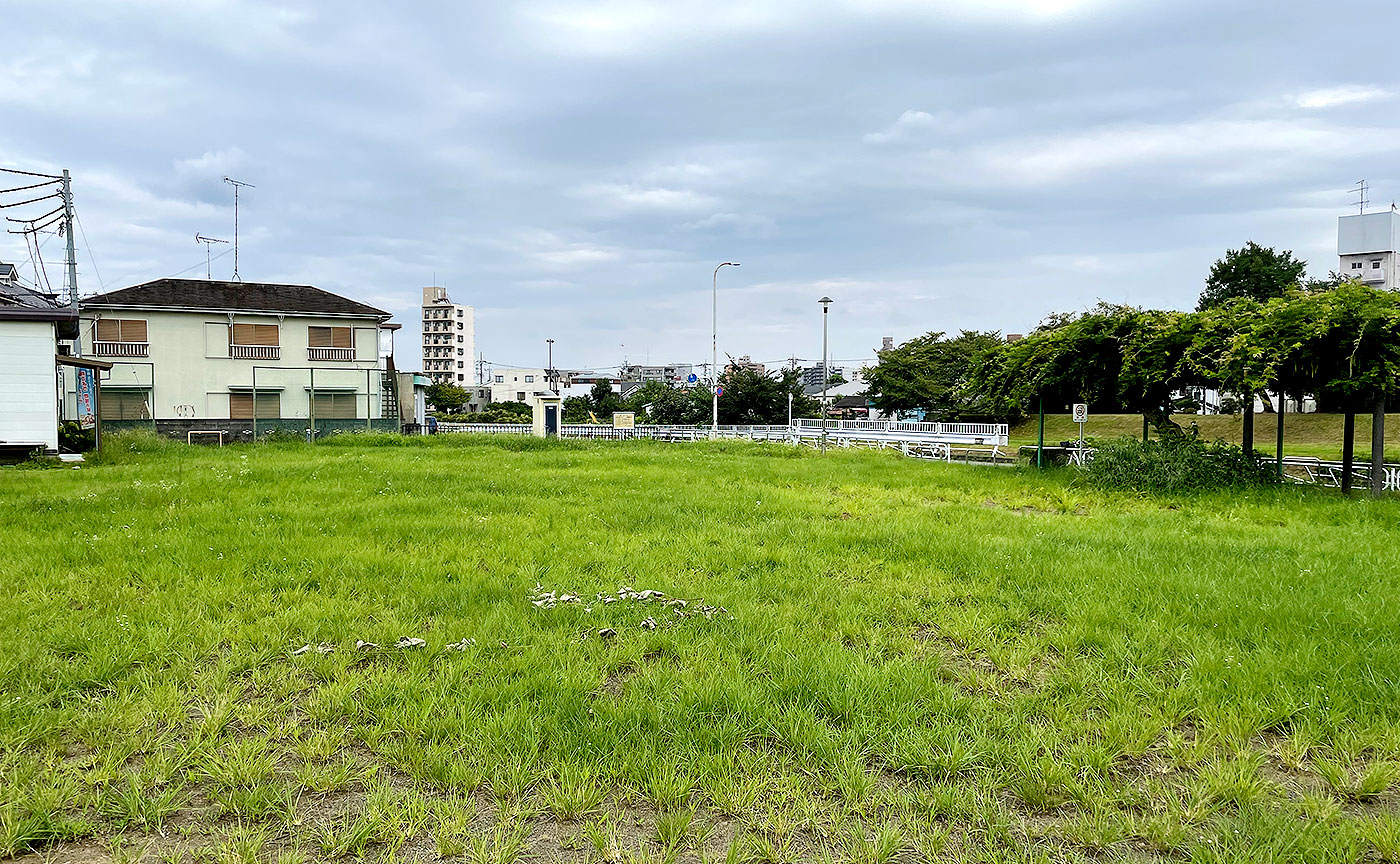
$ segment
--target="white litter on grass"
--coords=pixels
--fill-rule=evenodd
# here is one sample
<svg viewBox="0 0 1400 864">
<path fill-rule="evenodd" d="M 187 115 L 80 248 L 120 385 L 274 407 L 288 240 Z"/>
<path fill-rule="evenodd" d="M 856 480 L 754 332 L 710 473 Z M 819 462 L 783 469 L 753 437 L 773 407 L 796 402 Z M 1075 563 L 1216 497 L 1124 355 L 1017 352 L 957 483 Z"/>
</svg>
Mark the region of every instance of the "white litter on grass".
<svg viewBox="0 0 1400 864">
<path fill-rule="evenodd" d="M 641 627 L 648 630 L 655 630 L 657 627 L 657 623 L 654 617 L 648 617 L 641 622 Z"/>
<path fill-rule="evenodd" d="M 355 650 L 365 652 L 378 650 L 380 646 L 376 643 L 360 640 L 356 640 Z"/>
<path fill-rule="evenodd" d="M 424 639 L 413 637 L 401 637 L 396 643 L 396 648 L 401 650 L 412 649 L 420 649 L 426 647 L 427 643 Z"/>
<path fill-rule="evenodd" d="M 458 652 L 466 651 L 469 647 L 473 647 L 477 644 L 475 638 L 463 638 L 460 642 L 450 643 L 445 646 L 446 650 L 460 651 Z"/>
<path fill-rule="evenodd" d="M 314 652 L 320 654 L 327 654 L 331 653 L 335 650 L 335 646 L 330 643 L 321 643 L 315 646 L 308 643 L 297 649 L 292 652 L 292 656 L 300 656 L 307 653 Z"/>
</svg>

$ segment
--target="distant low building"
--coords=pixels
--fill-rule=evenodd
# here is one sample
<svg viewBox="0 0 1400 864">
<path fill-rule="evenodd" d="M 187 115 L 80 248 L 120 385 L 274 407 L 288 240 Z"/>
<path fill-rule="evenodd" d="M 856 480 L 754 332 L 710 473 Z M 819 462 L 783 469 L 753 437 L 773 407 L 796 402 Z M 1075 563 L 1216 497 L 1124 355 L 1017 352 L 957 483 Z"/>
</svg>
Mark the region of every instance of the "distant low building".
<svg viewBox="0 0 1400 864">
<path fill-rule="evenodd" d="M 685 363 L 674 363 L 661 365 L 648 365 L 632 364 L 622 367 L 619 377 L 622 381 L 635 382 L 642 382 L 659 381 L 669 383 L 678 383 L 685 382 L 693 370 L 693 365 Z"/>
<path fill-rule="evenodd" d="M 725 374 L 739 370 L 746 370 L 755 372 L 763 375 L 766 371 L 765 364 L 752 361 L 749 355 L 743 355 L 738 358 L 731 358 L 725 367 Z"/>
</svg>

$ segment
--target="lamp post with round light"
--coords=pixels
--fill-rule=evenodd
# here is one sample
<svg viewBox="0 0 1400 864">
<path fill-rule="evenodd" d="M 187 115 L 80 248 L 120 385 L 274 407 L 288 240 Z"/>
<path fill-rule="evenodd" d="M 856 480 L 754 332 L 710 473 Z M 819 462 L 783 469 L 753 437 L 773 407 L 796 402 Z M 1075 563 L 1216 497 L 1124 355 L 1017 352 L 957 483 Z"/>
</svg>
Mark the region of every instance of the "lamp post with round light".
<svg viewBox="0 0 1400 864">
<path fill-rule="evenodd" d="M 725 266 L 737 267 L 741 265 L 737 262 L 723 262 L 716 267 L 712 276 L 712 355 L 711 378 L 712 404 L 712 425 L 709 437 L 713 439 L 717 438 L 718 414 L 718 380 L 717 349 L 717 276 L 718 270 Z"/>
<path fill-rule="evenodd" d="M 824 295 L 819 301 L 823 310 L 822 380 L 823 386 L 823 394 L 821 410 L 822 424 L 820 450 L 824 454 L 826 449 L 827 441 L 827 424 L 829 367 L 828 354 L 828 318 L 829 308 L 833 300 Z"/>
</svg>

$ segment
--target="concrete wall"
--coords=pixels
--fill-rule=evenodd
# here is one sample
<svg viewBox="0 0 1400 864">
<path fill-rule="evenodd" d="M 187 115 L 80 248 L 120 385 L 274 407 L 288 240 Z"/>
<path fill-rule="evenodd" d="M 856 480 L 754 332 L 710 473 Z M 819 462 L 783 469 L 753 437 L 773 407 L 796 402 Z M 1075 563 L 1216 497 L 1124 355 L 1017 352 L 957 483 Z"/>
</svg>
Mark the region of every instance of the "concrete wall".
<svg viewBox="0 0 1400 864">
<path fill-rule="evenodd" d="M 379 370 L 379 327 L 375 319 L 323 316 L 200 312 L 87 309 L 83 310 L 80 337 L 83 355 L 113 361 L 113 370 L 102 379 L 104 388 L 150 389 L 150 411 L 158 419 L 228 419 L 230 393 L 250 391 L 256 366 L 259 392 L 280 392 L 282 417 L 303 418 L 310 416 L 309 391 L 313 375 L 317 390 L 356 393 L 356 416 L 378 418 L 382 412 L 382 376 Z M 115 357 L 94 354 L 95 324 L 98 317 L 146 320 L 148 325 L 148 357 Z M 229 356 L 229 328 L 232 323 L 278 324 L 280 330 L 278 359 L 234 359 Z M 310 326 L 353 327 L 354 359 L 329 361 L 308 359 L 308 330 Z"/>
<path fill-rule="evenodd" d="M 58 400 L 55 356 L 56 352 L 55 325 L 49 321 L 0 321 L 0 444 L 19 444 L 58 450 Z"/>
</svg>

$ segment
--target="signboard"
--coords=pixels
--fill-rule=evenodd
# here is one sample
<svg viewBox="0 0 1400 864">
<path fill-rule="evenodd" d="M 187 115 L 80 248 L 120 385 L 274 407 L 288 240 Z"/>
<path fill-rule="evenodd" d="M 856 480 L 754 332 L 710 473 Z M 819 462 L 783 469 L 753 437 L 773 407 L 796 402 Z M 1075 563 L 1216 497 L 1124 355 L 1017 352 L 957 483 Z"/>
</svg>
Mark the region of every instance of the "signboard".
<svg viewBox="0 0 1400 864">
<path fill-rule="evenodd" d="M 718 396 L 723 395 L 724 390 L 722 386 L 715 386 L 715 395 Z"/>
<path fill-rule="evenodd" d="M 633 429 L 635 422 L 635 412 L 615 412 L 613 415 L 613 428 L 618 429 Z"/>
<path fill-rule="evenodd" d="M 687 379 L 687 382 L 692 384 L 697 382 L 698 378 L 695 374 L 690 374 Z"/>
<path fill-rule="evenodd" d="M 1088 407 L 1086 403 L 1074 403 L 1072 410 L 1072 420 L 1079 425 L 1079 441 L 1082 447 L 1084 440 L 1084 425 L 1088 417 Z"/>
<path fill-rule="evenodd" d="M 95 401 L 96 395 L 95 370 L 88 368 L 76 368 L 76 396 L 78 420 L 82 429 L 93 429 L 96 425 Z"/>
</svg>

